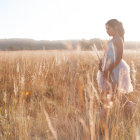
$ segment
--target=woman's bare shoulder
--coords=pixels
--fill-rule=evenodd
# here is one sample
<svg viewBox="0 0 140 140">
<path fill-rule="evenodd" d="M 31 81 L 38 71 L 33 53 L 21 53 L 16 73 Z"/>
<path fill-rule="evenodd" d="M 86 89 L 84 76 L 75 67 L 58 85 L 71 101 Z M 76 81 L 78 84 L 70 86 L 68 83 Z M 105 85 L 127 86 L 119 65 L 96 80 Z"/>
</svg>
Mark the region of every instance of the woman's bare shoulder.
<svg viewBox="0 0 140 140">
<path fill-rule="evenodd" d="M 123 41 L 121 37 L 116 37 L 113 42 L 115 46 L 123 46 Z"/>
</svg>

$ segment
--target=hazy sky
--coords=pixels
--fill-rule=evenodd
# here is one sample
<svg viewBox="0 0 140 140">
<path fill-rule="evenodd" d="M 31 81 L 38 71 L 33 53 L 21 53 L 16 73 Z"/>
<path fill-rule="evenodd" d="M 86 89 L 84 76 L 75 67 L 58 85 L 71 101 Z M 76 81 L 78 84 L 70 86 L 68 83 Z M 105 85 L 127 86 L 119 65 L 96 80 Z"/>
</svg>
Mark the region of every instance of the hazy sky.
<svg viewBox="0 0 140 140">
<path fill-rule="evenodd" d="M 105 26 L 106 21 L 112 18 L 116 18 L 121 21 L 122 21 L 125 29 L 125 39 L 128 40 L 140 41 L 140 20 L 139 16 L 140 12 L 140 4 L 139 0 L 0 0 L 0 38 L 28 38 L 40 40 L 51 40 L 74 39 L 87 39 L 96 38 L 107 39 L 110 37 L 106 34 Z"/>
</svg>

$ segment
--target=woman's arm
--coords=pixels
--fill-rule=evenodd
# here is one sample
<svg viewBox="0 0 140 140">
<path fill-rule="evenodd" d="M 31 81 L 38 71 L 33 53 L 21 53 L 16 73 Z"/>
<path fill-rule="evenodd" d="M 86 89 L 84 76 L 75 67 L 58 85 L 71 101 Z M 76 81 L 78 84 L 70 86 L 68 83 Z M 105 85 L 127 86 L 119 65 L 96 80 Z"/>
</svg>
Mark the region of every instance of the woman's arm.
<svg viewBox="0 0 140 140">
<path fill-rule="evenodd" d="M 114 68 L 119 64 L 122 58 L 123 52 L 123 41 L 121 39 L 117 39 L 114 43 L 115 47 L 117 47 L 117 56 L 115 62 L 114 60 L 114 64 L 113 62 L 109 67 L 109 68 L 104 71 L 104 74 L 106 78 L 110 75 L 108 74 L 111 73 Z"/>
</svg>

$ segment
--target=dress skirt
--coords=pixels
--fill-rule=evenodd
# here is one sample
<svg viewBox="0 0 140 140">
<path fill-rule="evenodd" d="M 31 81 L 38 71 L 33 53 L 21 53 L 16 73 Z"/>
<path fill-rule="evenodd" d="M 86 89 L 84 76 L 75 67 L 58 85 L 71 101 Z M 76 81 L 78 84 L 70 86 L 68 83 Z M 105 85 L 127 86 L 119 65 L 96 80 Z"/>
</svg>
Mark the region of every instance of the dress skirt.
<svg viewBox="0 0 140 140">
<path fill-rule="evenodd" d="M 97 72 L 97 80 L 98 86 L 101 91 L 102 92 L 106 90 L 110 90 L 113 86 L 112 86 L 113 84 L 116 88 L 117 86 L 117 91 L 121 93 L 125 93 L 123 94 L 129 93 L 133 91 L 133 87 L 131 82 L 130 73 L 130 68 L 128 64 L 122 59 L 121 59 L 120 63 L 115 67 L 111 73 L 109 78 L 109 82 L 104 79 L 104 76 L 102 72 L 100 71 Z"/>
</svg>

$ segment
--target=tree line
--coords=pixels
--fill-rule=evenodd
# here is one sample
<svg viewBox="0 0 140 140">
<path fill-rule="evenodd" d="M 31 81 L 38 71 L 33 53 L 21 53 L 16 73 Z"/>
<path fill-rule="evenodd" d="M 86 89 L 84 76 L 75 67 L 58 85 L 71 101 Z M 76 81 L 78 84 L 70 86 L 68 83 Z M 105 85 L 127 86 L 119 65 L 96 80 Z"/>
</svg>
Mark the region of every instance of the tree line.
<svg viewBox="0 0 140 140">
<path fill-rule="evenodd" d="M 104 40 L 98 39 L 99 38 L 95 38 L 88 40 L 84 39 L 78 40 L 57 40 L 53 41 L 45 40 L 41 40 L 39 41 L 31 39 L 20 39 L 16 38 L 18 39 L 0 39 L 0 50 L 6 51 L 6 50 L 10 51 L 21 50 L 68 50 L 70 49 L 75 50 L 79 47 L 82 50 L 92 50 L 93 45 L 94 43 L 99 50 L 103 48 Z M 127 49 L 135 49 L 140 48 L 140 42 L 138 42 L 126 41 L 124 47 Z"/>
</svg>

